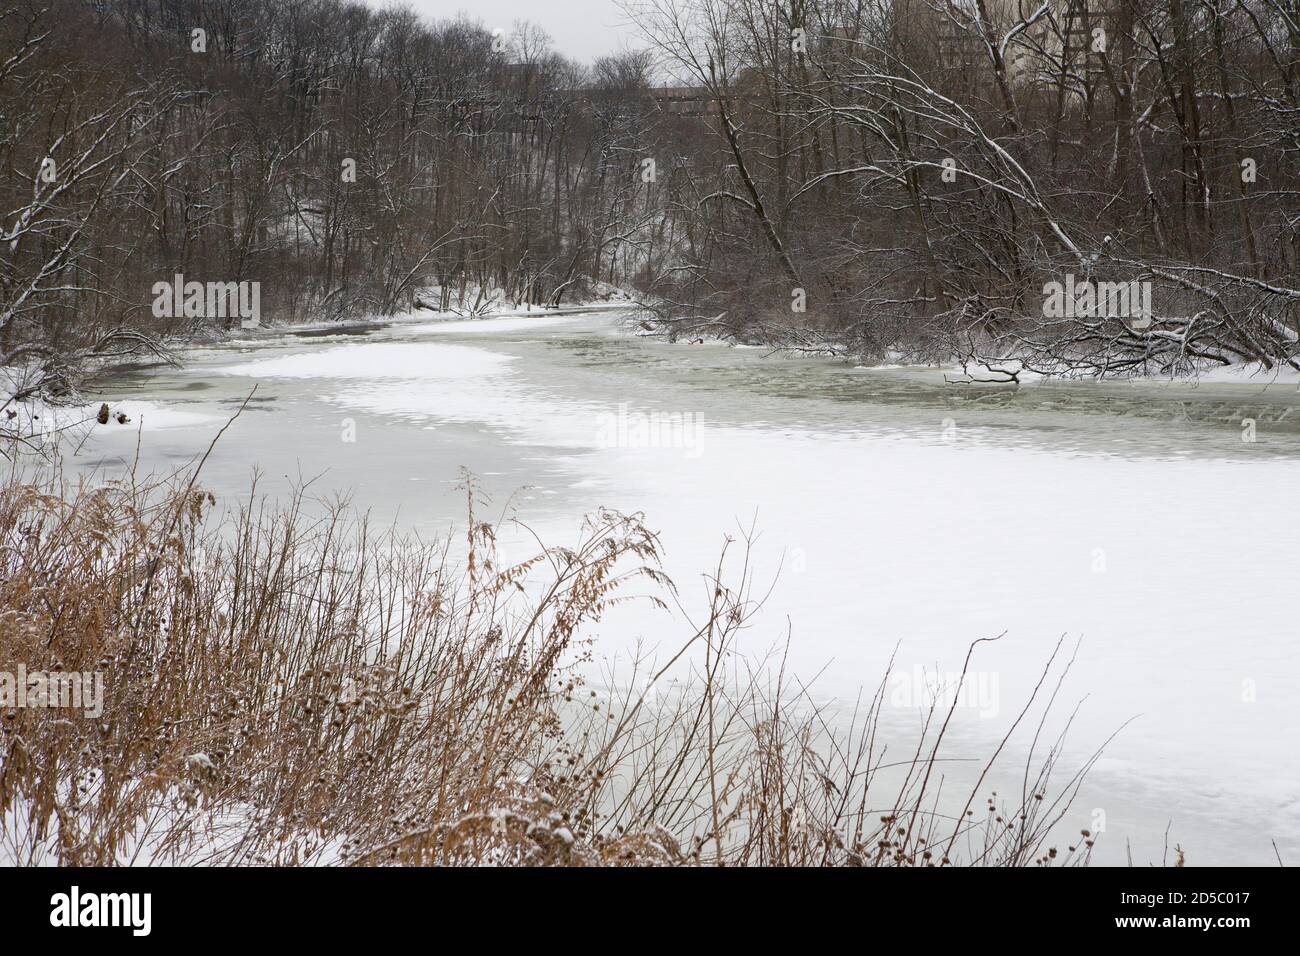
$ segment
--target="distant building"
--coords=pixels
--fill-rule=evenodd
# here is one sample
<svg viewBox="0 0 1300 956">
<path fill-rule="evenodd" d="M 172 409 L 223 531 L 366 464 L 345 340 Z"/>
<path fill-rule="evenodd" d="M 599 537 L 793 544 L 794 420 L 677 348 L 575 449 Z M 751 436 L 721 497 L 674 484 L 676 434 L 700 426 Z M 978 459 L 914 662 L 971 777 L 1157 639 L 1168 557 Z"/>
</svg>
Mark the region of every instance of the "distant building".
<svg viewBox="0 0 1300 956">
<path fill-rule="evenodd" d="M 688 86 L 665 86 L 650 88 L 649 96 L 659 109 L 667 113 L 684 116 L 703 116 L 717 113 L 717 101 L 706 87 Z"/>
<path fill-rule="evenodd" d="M 1109 51 L 1110 39 L 1115 32 L 1114 15 L 1118 0 L 1051 0 L 1050 18 L 1064 30 L 1065 43 L 1044 14 L 1014 35 L 1004 51 L 1008 79 L 1017 86 L 1056 79 L 1063 53 L 1072 73 L 1095 77 L 1103 72 L 1100 53 Z M 914 61 L 938 73 L 981 81 L 992 62 L 979 5 L 973 0 L 894 0 L 894 34 L 911 49 Z M 983 11 L 991 22 L 993 42 L 998 44 L 1020 24 L 1034 18 L 1042 6 L 1041 0 L 984 0 Z M 923 59 L 930 52 L 933 59 Z"/>
</svg>

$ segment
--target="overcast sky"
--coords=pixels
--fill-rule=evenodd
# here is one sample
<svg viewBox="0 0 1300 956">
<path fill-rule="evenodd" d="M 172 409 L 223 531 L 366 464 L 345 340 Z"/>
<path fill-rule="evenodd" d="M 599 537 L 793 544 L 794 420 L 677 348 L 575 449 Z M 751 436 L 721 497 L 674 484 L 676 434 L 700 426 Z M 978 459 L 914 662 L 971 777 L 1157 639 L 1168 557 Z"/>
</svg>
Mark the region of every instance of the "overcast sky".
<svg viewBox="0 0 1300 956">
<path fill-rule="evenodd" d="M 464 11 L 471 19 L 479 20 L 489 29 L 499 27 L 508 32 L 515 20 L 524 19 L 539 25 L 551 36 L 555 50 L 573 59 L 589 63 L 598 56 L 638 45 L 634 31 L 614 0 L 407 0 L 410 6 L 425 18 L 446 19 Z M 371 6 L 382 8 L 388 5 L 387 0 L 369 0 Z"/>
</svg>

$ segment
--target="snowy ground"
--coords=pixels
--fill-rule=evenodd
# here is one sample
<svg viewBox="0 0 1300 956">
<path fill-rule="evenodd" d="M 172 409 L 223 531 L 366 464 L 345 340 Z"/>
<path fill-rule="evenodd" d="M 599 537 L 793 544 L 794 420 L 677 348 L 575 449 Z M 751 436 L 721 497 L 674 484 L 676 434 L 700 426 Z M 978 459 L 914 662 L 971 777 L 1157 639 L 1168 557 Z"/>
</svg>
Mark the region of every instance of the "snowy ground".
<svg viewBox="0 0 1300 956">
<path fill-rule="evenodd" d="M 196 354 L 188 367 L 125 378 L 109 398 L 143 424 L 145 466 L 174 467 L 201 452 L 255 383 L 258 394 L 206 468 L 205 483 L 221 496 L 241 495 L 256 463 L 268 489 L 315 476 L 317 488 L 353 489 L 357 503 L 423 532 L 441 532 L 462 517 L 459 467 L 477 472 L 500 503 L 516 492 L 517 513 L 549 542 L 571 542 L 579 515 L 600 505 L 645 512 L 667 547 L 669 571 L 695 606 L 724 533 L 756 526 L 756 580 L 779 578 L 749 648 L 758 654 L 791 635 L 788 669 L 817 681 L 820 700 L 845 702 L 879 681 L 892 654 L 897 672 L 882 732 L 904 749 L 917 725 L 928 674 L 957 671 L 970 640 L 1006 633 L 978 653 L 973 695 L 957 716 L 947 774 L 958 788 L 1008 727 L 1058 638 L 1084 638 L 1073 673 L 1059 701 L 1062 718 L 1082 702 L 1068 741 L 1066 766 L 1080 762 L 1122 724 L 1076 806 L 1070 825 L 1105 830 L 1098 854 L 1109 862 L 1160 860 L 1167 835 L 1196 863 L 1271 863 L 1275 839 L 1285 859 L 1300 858 L 1300 742 L 1293 705 L 1300 695 L 1295 599 L 1300 513 L 1291 505 L 1300 476 L 1300 402 L 1292 386 L 1207 382 L 1195 386 L 1053 385 L 1019 390 L 948 390 L 911 370 L 862 370 L 843 363 L 765 357 L 761 350 L 675 345 L 627 336 L 605 316 L 505 317 L 476 323 L 413 322 L 352 337 L 278 338 Z M 683 627 L 644 605 L 632 605 L 601 624 L 600 652 L 622 659 L 638 640 L 666 650 Z M 79 459 L 86 469 L 110 469 L 134 455 L 136 428 L 100 428 Z M 1007 781 L 1018 786 L 1028 740 L 1007 751 Z M 521 554 L 528 541 L 505 539 Z"/>
</svg>

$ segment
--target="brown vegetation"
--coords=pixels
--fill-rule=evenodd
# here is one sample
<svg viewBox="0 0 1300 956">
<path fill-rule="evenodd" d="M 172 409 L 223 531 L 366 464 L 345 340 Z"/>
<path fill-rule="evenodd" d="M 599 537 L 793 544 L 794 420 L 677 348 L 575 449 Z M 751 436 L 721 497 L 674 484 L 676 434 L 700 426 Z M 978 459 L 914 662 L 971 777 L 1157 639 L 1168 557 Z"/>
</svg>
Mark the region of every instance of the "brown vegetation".
<svg viewBox="0 0 1300 956">
<path fill-rule="evenodd" d="M 712 600 L 672 659 L 611 691 L 592 687 L 587 628 L 638 581 L 651 600 L 674 601 L 674 589 L 657 568 L 658 542 L 637 517 L 605 512 L 590 517 L 576 546 L 544 548 L 520 565 L 499 565 L 493 525 L 478 520 L 473 485 L 464 560 L 452 560 L 450 546 L 376 533 L 342 504 L 322 509 L 300 497 L 280 507 L 258 500 L 221 519 L 191 478 L 163 484 L 110 483 L 69 492 L 12 479 L 0 492 L 0 661 L 5 669 L 101 672 L 106 690 L 100 717 L 59 709 L 13 708 L 0 712 L 0 860 L 91 865 L 171 862 L 237 864 L 1027 865 L 1086 862 L 1092 838 L 1069 848 L 1050 839 L 1078 787 L 1082 773 L 1048 789 L 1060 741 L 1010 796 L 976 802 L 989 768 L 968 794 L 938 797 L 940 749 L 951 713 L 932 707 L 915 750 L 886 759 L 878 734 L 882 690 L 848 714 L 830 715 L 804 685 L 740 656 L 737 640 L 757 610 L 744 560 L 731 545 L 705 580 Z M 657 694 L 654 680 L 689 662 L 690 677 Z"/>
</svg>

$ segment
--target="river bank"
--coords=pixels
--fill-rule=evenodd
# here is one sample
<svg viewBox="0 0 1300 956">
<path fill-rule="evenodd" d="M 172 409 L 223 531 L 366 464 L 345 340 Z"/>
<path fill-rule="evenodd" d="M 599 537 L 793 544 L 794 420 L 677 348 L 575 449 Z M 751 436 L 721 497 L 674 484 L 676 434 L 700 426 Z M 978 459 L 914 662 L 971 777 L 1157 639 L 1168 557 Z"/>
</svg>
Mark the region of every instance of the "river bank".
<svg viewBox="0 0 1300 956">
<path fill-rule="evenodd" d="M 792 672 L 816 681 L 821 701 L 846 719 L 859 689 L 876 687 L 890 665 L 906 678 L 881 720 L 895 742 L 914 737 L 927 674 L 955 672 L 973 637 L 1007 636 L 981 649 L 976 678 L 999 702 L 996 711 L 977 697 L 954 715 L 953 752 L 987 753 L 1037 679 L 1047 649 L 1063 636 L 1084 639 L 1062 700 L 1085 701 L 1071 728 L 1068 756 L 1080 760 L 1134 716 L 1094 768 L 1071 821 L 1083 829 L 1101 809 L 1109 827 L 1096 848 L 1102 862 L 1160 860 L 1168 836 L 1191 850 L 1191 862 L 1271 862 L 1273 837 L 1287 859 L 1297 854 L 1299 772 L 1289 703 L 1300 690 L 1290 594 L 1300 527 L 1288 502 L 1300 473 L 1297 396 L 1284 386 L 1049 383 L 1019 388 L 946 386 L 941 370 L 867 370 L 846 362 L 630 335 L 617 315 L 581 315 L 405 324 L 335 335 L 278 335 L 194 351 L 183 368 L 141 368 L 100 383 L 98 397 L 126 410 L 132 424 L 99 428 L 65 467 L 86 477 L 179 470 L 195 459 L 256 386 L 247 408 L 204 465 L 204 485 L 227 505 L 244 499 L 256 468 L 264 493 L 283 494 L 303 480 L 320 496 L 345 494 L 376 521 L 435 538 L 463 525 L 462 466 L 479 475 L 492 514 L 512 513 L 549 542 L 570 539 L 581 515 L 603 506 L 643 513 L 664 544 L 666 567 L 693 613 L 700 611 L 700 573 L 714 563 L 724 533 L 758 531 L 751 567 L 757 581 L 776 585 L 744 644 L 758 658 L 777 648 Z M 612 611 L 598 630 L 593 682 L 618 674 L 633 647 L 661 648 L 674 616 L 630 606 Z M 533 539 L 507 527 L 501 548 L 522 556 Z M 1012 750 L 1007 766 L 1023 765 L 1030 754 Z M 966 764 L 945 766 L 955 783 Z"/>
</svg>

